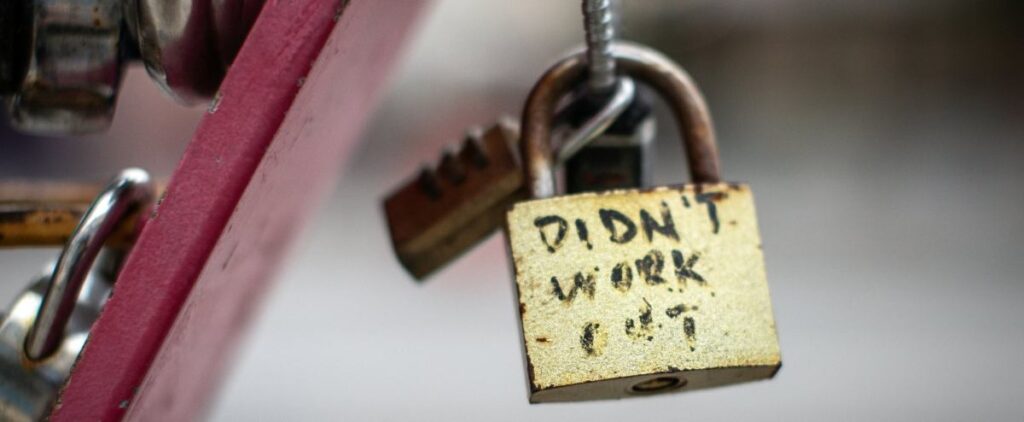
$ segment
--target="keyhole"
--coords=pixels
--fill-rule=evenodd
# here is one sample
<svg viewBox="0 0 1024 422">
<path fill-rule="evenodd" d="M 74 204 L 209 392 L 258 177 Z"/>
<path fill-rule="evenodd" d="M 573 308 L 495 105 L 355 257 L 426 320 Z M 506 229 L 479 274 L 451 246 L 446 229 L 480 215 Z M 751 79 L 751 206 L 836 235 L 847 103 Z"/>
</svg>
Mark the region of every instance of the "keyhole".
<svg viewBox="0 0 1024 422">
<path fill-rule="evenodd" d="M 668 391 L 674 389 L 682 387 L 686 385 L 687 381 L 680 377 L 665 376 L 647 380 L 634 385 L 628 390 L 632 393 L 639 394 L 650 394 Z"/>
</svg>

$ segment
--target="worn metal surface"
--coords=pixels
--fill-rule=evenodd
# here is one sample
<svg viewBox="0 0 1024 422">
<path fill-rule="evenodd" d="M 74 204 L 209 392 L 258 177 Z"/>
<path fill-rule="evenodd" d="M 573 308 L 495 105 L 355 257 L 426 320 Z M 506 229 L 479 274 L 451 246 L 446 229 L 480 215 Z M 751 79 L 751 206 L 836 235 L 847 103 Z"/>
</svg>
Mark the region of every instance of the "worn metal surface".
<svg viewBox="0 0 1024 422">
<path fill-rule="evenodd" d="M 50 204 L 24 203 L 22 204 L 0 204 L 0 248 L 47 247 L 64 245 L 69 239 L 88 208 L 88 204 Z M 107 246 L 124 247 L 130 245 L 144 219 L 142 215 L 135 214 L 125 218 L 109 236 Z"/>
<path fill-rule="evenodd" d="M 446 152 L 435 169 L 425 168 L 416 179 L 409 181 L 387 197 L 383 203 L 393 246 L 400 261 L 411 274 L 418 279 L 425 277 L 492 233 L 500 226 L 505 211 L 516 201 L 522 198 L 522 173 L 514 147 L 518 134 L 518 129 L 514 122 L 500 121 L 477 138 L 468 135 L 459 152 Z"/>
<path fill-rule="evenodd" d="M 123 29 L 121 0 L 35 0 L 33 5 L 31 49 L 26 71 L 15 92 L 8 99 L 8 108 L 12 122 L 16 128 L 37 133 L 80 133 L 105 129 L 112 120 L 117 91 L 120 83 L 123 55 L 119 48 Z"/>
<path fill-rule="evenodd" d="M 507 215 L 508 240 L 514 267 L 531 402 L 601 399 L 665 391 L 688 390 L 772 377 L 781 364 L 751 191 L 746 185 L 706 184 L 659 188 L 647 191 L 628 190 L 573 195 L 518 203 Z"/>
<path fill-rule="evenodd" d="M 99 184 L 79 183 L 60 181 L 26 180 L 5 180 L 0 182 L 0 205 L 32 203 L 43 204 L 72 204 L 87 205 L 97 196 L 103 187 Z"/>
<path fill-rule="evenodd" d="M 62 205 L 47 205 L 31 203 L 27 204 L 0 204 L 0 247 L 23 247 L 60 245 L 67 241 L 69 236 L 86 210 L 87 206 L 78 204 Z"/>
<path fill-rule="evenodd" d="M 65 244 L 91 203 L 100 193 L 103 186 L 83 183 L 44 181 L 0 181 L 0 248 L 11 247 L 61 246 Z M 109 237 L 108 244 L 115 246 L 123 246 L 129 244 L 136 235 L 145 213 L 129 215 Z M 154 195 L 159 196 L 165 184 L 156 181 Z"/>
<path fill-rule="evenodd" d="M 263 0 L 5 0 L 0 7 L 0 34 L 5 42 L 0 48 L 0 95 L 6 95 L 12 126 L 23 131 L 46 134 L 75 134 L 99 131 L 107 128 L 112 120 L 124 61 L 140 57 L 149 73 L 169 95 L 184 103 L 197 103 L 213 96 L 263 5 Z"/>
</svg>

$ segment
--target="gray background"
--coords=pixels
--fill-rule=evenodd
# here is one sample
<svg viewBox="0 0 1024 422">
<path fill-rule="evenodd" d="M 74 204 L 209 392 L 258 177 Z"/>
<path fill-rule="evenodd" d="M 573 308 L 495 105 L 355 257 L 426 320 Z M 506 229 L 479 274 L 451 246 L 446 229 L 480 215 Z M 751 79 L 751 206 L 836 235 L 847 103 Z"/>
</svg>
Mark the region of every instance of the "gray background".
<svg viewBox="0 0 1024 422">
<path fill-rule="evenodd" d="M 751 183 L 755 192 L 784 364 L 775 380 L 676 395 L 582 404 L 528 405 L 511 283 L 502 240 L 496 236 L 421 286 L 414 283 L 394 260 L 379 211 L 379 198 L 473 124 L 487 124 L 501 113 L 517 114 L 532 82 L 548 64 L 581 41 L 578 1 L 439 1 L 423 19 L 359 148 L 352 155 L 335 192 L 300 241 L 242 348 L 209 418 L 216 421 L 283 420 L 737 420 L 1024 420 L 1024 367 L 1018 363 L 1024 347 L 1024 250 L 1019 243 L 1024 231 L 1024 73 L 1022 7 L 1007 1 L 820 2 L 807 0 L 627 1 L 622 30 L 627 38 L 658 46 L 685 66 L 702 86 L 714 114 L 726 179 Z M 116 168 L 134 163 L 168 175 L 201 111 L 171 105 L 136 68 L 129 74 L 114 130 L 87 140 L 28 140 L 9 132 L 1 134 L 3 176 L 104 178 Z M 3 251 L 0 261 L 11 279 L 3 287 L 8 298 L 53 252 Z M 663 117 L 656 179 L 662 183 L 680 182 L 683 174 L 681 154 L 672 126 Z"/>
</svg>

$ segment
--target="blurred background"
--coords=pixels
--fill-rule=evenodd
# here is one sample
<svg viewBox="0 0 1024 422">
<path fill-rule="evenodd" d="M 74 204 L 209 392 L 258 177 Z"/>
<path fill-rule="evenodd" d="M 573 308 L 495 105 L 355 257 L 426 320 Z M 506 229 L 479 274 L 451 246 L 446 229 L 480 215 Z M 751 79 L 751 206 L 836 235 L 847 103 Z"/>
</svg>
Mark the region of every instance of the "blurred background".
<svg viewBox="0 0 1024 422">
<path fill-rule="evenodd" d="M 425 283 L 417 285 L 392 256 L 379 199 L 473 125 L 487 125 L 502 114 L 517 115 L 530 86 L 549 64 L 583 41 L 579 2 L 438 0 L 422 20 L 359 147 L 354 151 L 333 196 L 317 214 L 316 228 L 303 235 L 242 346 L 209 419 L 216 421 L 285 420 L 678 420 L 1024 420 L 1024 366 L 1019 363 L 1024 344 L 1024 106 L 1024 3 L 1009 1 L 906 0 L 883 2 L 824 2 L 808 0 L 666 0 L 622 1 L 621 36 L 662 49 L 686 68 L 703 89 L 715 119 L 725 179 L 750 183 L 754 188 L 784 366 L 774 380 L 682 394 L 607 402 L 529 405 L 510 276 L 503 242 L 497 235 Z M 0 177 L 103 180 L 121 167 L 135 165 L 169 176 L 203 110 L 179 107 L 160 93 L 140 67 L 128 73 L 112 131 L 82 139 L 30 139 L 5 128 L 0 133 Z M 56 251 L 23 250 L 0 253 L 6 279 L 0 294 L 9 299 Z M 673 125 L 661 113 L 655 180 L 663 184 L 683 182 L 683 160 Z M 363 224 L 342 233 L 340 215 Z"/>
</svg>

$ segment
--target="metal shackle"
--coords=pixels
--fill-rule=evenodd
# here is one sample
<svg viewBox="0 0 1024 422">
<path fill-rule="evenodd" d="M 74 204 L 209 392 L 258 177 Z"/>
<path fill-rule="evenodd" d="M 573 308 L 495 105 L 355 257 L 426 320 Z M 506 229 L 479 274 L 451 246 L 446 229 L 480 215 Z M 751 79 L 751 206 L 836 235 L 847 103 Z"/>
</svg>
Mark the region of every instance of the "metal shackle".
<svg viewBox="0 0 1024 422">
<path fill-rule="evenodd" d="M 615 43 L 612 48 L 619 74 L 647 84 L 656 90 L 671 108 L 682 137 L 692 183 L 715 183 L 720 181 L 718 153 L 712 122 L 705 100 L 696 85 L 687 73 L 667 57 L 645 46 L 629 43 Z M 550 142 L 554 112 L 560 99 L 574 87 L 583 82 L 587 69 L 587 60 L 584 53 L 578 53 L 562 60 L 549 68 L 534 86 L 525 104 L 522 118 L 520 147 L 524 166 L 526 187 L 532 198 L 545 198 L 555 195 L 555 184 L 553 166 L 555 162 Z"/>
<path fill-rule="evenodd" d="M 120 172 L 94 201 L 85 214 L 60 254 L 38 312 L 25 341 L 25 353 L 27 358 L 34 361 L 42 360 L 57 350 L 63 338 L 63 334 L 83 285 L 100 251 L 120 224 L 152 204 L 155 198 L 155 190 L 149 174 L 142 169 L 130 168 Z"/>
</svg>

